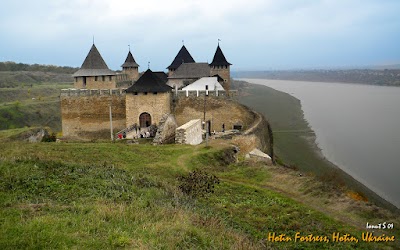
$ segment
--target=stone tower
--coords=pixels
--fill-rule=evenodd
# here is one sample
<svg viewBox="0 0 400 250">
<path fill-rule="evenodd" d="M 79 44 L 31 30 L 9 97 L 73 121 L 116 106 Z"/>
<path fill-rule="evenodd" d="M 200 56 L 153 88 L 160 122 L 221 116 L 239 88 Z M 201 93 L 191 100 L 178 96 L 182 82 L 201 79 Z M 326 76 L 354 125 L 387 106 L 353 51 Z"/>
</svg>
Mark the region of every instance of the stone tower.
<svg viewBox="0 0 400 250">
<path fill-rule="evenodd" d="M 73 74 L 74 80 L 74 88 L 81 89 L 111 89 L 116 88 L 116 76 L 115 72 L 109 69 L 95 45 L 93 44 L 90 50 L 81 67 L 78 71 Z"/>
<path fill-rule="evenodd" d="M 122 69 L 122 73 L 126 75 L 128 78 L 128 80 L 135 81 L 137 81 L 139 77 L 139 73 L 138 69 L 139 65 L 136 62 L 130 50 L 129 51 L 127 57 L 124 63 L 121 65 Z"/>
<path fill-rule="evenodd" d="M 230 90 L 230 65 L 232 65 L 226 59 L 219 45 L 220 44 L 218 44 L 214 57 L 211 63 L 210 65 L 209 63 L 210 69 L 210 76 L 216 76 L 216 75 L 220 76 L 223 80 L 223 84 L 222 84 L 225 90 L 228 91 Z"/>
<path fill-rule="evenodd" d="M 188 51 L 184 45 L 182 47 L 175 58 L 174 59 L 170 66 L 167 67 L 168 71 L 168 76 L 172 76 L 176 69 L 183 63 L 193 63 L 195 62 L 193 58 Z"/>
<path fill-rule="evenodd" d="M 153 124 L 159 124 L 163 115 L 171 112 L 172 94 L 172 88 L 166 84 L 167 80 L 164 73 L 164 75 L 148 70 L 144 72 L 138 80 L 126 90 L 126 127 L 136 124 L 143 128 L 143 127 L 147 127 Z"/>
</svg>

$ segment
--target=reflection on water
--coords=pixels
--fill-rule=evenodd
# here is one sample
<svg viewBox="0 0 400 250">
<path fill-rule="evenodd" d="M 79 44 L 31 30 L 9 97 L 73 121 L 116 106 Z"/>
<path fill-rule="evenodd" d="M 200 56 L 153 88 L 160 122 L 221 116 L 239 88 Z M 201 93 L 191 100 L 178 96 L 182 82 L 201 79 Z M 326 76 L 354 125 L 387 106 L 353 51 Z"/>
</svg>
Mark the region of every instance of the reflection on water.
<svg viewBox="0 0 400 250">
<path fill-rule="evenodd" d="M 251 83 L 262 84 L 290 94 L 298 98 L 301 102 L 305 117 L 316 134 L 318 144 L 326 158 L 331 161 L 365 185 L 398 207 L 400 206 L 400 87 L 388 87 L 354 84 L 305 82 L 297 81 L 288 81 L 257 79 L 242 79 Z"/>
</svg>

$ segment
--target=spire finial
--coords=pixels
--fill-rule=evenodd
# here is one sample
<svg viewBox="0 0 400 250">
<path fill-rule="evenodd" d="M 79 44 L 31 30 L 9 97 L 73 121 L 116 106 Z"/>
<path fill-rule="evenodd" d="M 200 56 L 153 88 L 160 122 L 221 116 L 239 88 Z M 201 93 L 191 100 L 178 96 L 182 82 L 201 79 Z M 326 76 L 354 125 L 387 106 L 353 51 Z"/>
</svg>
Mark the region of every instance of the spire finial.
<svg viewBox="0 0 400 250">
<path fill-rule="evenodd" d="M 148 69 L 150 69 L 150 61 L 148 61 Z"/>
<path fill-rule="evenodd" d="M 130 45 L 128 43 L 129 53 L 130 51 Z"/>
<path fill-rule="evenodd" d="M 93 40 L 93 46 L 95 43 L 95 39 L 94 34 L 92 38 Z"/>
<path fill-rule="evenodd" d="M 182 44 L 184 47 L 184 40 L 182 40 Z"/>
<path fill-rule="evenodd" d="M 218 39 L 218 47 L 219 45 L 219 44 L 221 40 L 222 39 Z"/>
</svg>

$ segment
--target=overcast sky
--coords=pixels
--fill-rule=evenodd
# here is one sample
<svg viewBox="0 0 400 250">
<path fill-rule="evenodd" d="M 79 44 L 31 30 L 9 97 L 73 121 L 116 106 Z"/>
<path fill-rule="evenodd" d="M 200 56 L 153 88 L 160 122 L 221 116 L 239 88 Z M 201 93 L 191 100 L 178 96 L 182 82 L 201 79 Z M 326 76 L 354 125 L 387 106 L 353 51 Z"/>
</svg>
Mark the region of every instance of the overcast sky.
<svg viewBox="0 0 400 250">
<path fill-rule="evenodd" d="M 92 44 L 93 35 L 97 47 L 109 67 L 114 70 L 119 69 L 126 57 L 129 44 L 136 61 L 141 65 L 140 70 L 146 70 L 148 61 L 152 70 L 164 70 L 172 61 L 182 45 L 182 39 L 196 62 L 211 62 L 219 39 L 221 39 L 220 45 L 233 70 L 247 70 L 346 67 L 393 64 L 400 64 L 400 1 L 396 0 L 230 0 L 223 1 L 215 0 L 75 0 L 2 0 L 0 10 L 0 61 L 11 61 L 27 63 L 52 64 L 63 66 L 81 66 Z"/>
</svg>

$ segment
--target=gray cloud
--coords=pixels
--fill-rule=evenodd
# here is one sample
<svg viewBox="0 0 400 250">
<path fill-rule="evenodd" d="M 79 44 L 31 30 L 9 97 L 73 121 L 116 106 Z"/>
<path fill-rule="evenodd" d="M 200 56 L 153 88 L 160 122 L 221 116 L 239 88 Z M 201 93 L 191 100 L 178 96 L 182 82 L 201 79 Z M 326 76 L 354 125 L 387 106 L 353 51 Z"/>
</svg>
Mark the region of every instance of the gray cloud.
<svg viewBox="0 0 400 250">
<path fill-rule="evenodd" d="M 111 68 L 117 69 L 127 54 L 127 45 L 131 44 L 135 57 L 143 67 L 149 60 L 154 68 L 163 69 L 169 64 L 179 49 L 183 38 L 189 50 L 198 62 L 211 60 L 216 47 L 217 39 L 222 39 L 221 45 L 227 57 L 237 69 L 288 68 L 363 65 L 400 61 L 400 50 L 396 49 L 400 36 L 400 19 L 396 13 L 400 6 L 400 1 L 360 1 L 291 1 L 287 0 L 277 1 L 240 0 L 224 1 L 184 1 L 180 0 L 160 1 L 153 0 L 141 1 L 119 0 L 19 1 L 7 0 L 0 11 L 0 30 L 3 35 L 0 44 L 2 56 L 2 60 L 11 60 L 32 63 L 43 63 L 80 66 L 90 47 L 93 34 L 100 51 Z"/>
</svg>

